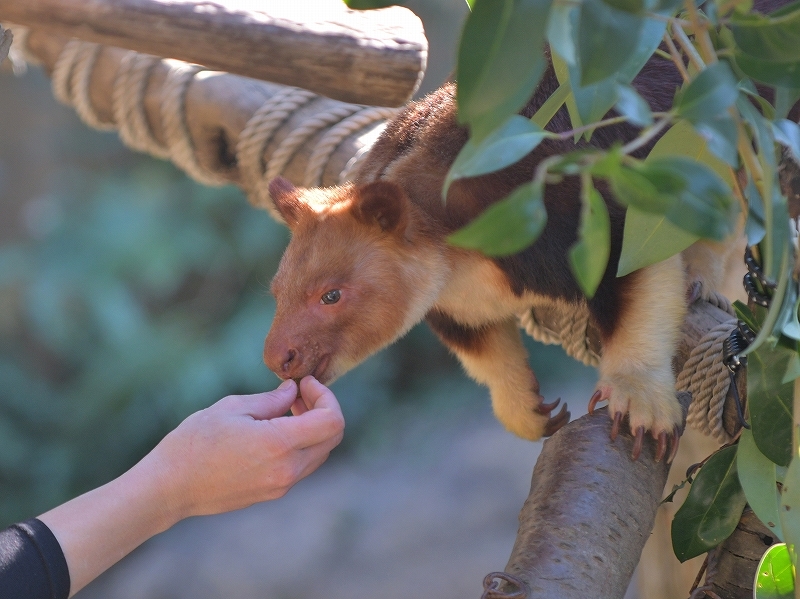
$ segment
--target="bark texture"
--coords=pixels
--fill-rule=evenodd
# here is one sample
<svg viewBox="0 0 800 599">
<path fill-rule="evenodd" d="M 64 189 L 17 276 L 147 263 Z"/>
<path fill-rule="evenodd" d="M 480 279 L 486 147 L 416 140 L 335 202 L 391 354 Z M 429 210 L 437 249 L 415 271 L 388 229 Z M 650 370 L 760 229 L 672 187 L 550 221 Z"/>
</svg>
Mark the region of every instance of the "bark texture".
<svg viewBox="0 0 800 599">
<path fill-rule="evenodd" d="M 647 436 L 641 457 L 636 462 L 630 459 L 634 439 L 625 427 L 614 442 L 610 441 L 611 420 L 604 409 L 569 423 L 545 442 L 533 473 L 531 491 L 520 513 L 520 526 L 515 544 L 505 571 L 519 580 L 521 585 L 505 581 L 483 595 L 488 599 L 516 598 L 541 599 L 556 597 L 563 599 L 621 599 L 625 593 L 646 541 L 651 533 L 669 469 L 665 462 L 655 463 L 655 441 Z M 691 306 L 684 325 L 680 348 L 672 361 L 676 372 L 682 368 L 691 350 L 705 333 L 732 316 L 706 302 L 700 301 Z M 690 400 L 689 394 L 680 394 L 679 399 L 686 410 Z M 729 401 L 725 411 L 736 410 Z M 738 386 L 747 387 L 742 379 Z M 730 419 L 735 430 L 735 417 Z"/>
<path fill-rule="evenodd" d="M 0 0 L 0 20 L 81 39 L 202 65 L 211 69 L 304 88 L 341 101 L 382 106 L 400 106 L 409 100 L 422 78 L 426 64 L 428 47 L 421 21 L 404 7 L 394 7 L 373 11 L 351 11 L 340 2 L 316 2 L 269 0 L 231 0 L 219 3 L 181 0 Z"/>
</svg>

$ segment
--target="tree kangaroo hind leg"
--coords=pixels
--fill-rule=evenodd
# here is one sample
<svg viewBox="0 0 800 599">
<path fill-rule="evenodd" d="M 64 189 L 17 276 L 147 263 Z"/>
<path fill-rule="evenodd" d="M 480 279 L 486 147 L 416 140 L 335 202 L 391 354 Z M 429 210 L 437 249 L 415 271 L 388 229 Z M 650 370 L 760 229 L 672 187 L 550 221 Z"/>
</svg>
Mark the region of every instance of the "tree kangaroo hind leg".
<svg viewBox="0 0 800 599">
<path fill-rule="evenodd" d="M 427 315 L 426 321 L 447 347 L 458 357 L 468 374 L 476 381 L 489 387 L 494 414 L 509 431 L 523 438 L 535 440 L 552 434 L 570 420 L 565 404 L 559 412 L 551 418 L 550 414 L 559 402 L 545 404 L 539 392 L 538 380 L 528 364 L 527 353 L 523 345 L 517 321 L 513 318 L 476 327 L 460 324 L 444 313 L 434 310 Z"/>
<path fill-rule="evenodd" d="M 678 432 L 682 417 L 681 409 L 675 395 L 675 380 L 671 366 L 671 359 L 675 350 L 686 309 L 685 300 L 685 277 L 680 256 L 675 256 L 665 261 L 648 267 L 630 275 L 618 320 L 613 332 L 604 340 L 600 365 L 600 379 L 590 405 L 590 412 L 598 401 L 608 399 L 610 416 L 614 419 L 612 438 L 616 437 L 623 415 L 628 414 L 630 428 L 636 437 L 633 453 L 635 459 L 640 453 L 645 432 L 649 430 L 658 441 L 657 458 L 664 457 L 668 438 L 672 439 L 672 458 L 677 448 Z"/>
</svg>

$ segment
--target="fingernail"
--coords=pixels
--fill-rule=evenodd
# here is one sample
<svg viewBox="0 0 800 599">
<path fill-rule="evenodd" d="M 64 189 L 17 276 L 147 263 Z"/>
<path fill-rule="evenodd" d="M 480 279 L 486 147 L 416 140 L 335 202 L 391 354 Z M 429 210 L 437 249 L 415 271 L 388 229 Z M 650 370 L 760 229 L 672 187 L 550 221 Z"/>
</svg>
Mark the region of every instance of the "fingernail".
<svg viewBox="0 0 800 599">
<path fill-rule="evenodd" d="M 287 379 L 282 382 L 278 388 L 278 390 L 283 390 L 287 389 L 292 386 L 293 382 L 292 379 Z"/>
</svg>

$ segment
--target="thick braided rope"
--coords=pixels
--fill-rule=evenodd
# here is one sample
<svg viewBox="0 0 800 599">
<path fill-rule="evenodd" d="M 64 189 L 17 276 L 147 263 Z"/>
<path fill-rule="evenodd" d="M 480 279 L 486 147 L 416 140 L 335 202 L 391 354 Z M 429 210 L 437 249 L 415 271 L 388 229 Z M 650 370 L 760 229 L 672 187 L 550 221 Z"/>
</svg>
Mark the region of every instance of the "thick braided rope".
<svg viewBox="0 0 800 599">
<path fill-rule="evenodd" d="M 732 439 L 723 427 L 722 419 L 725 402 L 730 383 L 730 373 L 722 361 L 722 344 L 736 327 L 736 319 L 718 325 L 706 334 L 692 351 L 675 385 L 679 391 L 687 391 L 693 394 L 687 417 L 687 424 L 709 435 L 721 443 L 727 443 Z"/>
<path fill-rule="evenodd" d="M 160 108 L 166 143 L 170 151 L 171 160 L 196 180 L 208 186 L 219 186 L 228 183 L 227 179 L 206 169 L 198 162 L 194 145 L 186 118 L 185 103 L 188 89 L 197 74 L 205 68 L 201 66 L 174 60 L 167 60 L 163 62 L 170 67 L 162 89 L 163 98 Z"/>
<path fill-rule="evenodd" d="M 123 142 L 133 149 L 151 154 L 164 159 L 169 157 L 169 149 L 157 140 L 150 126 L 144 107 L 144 102 L 149 78 L 154 69 L 162 60 L 157 57 L 130 51 L 123 58 L 117 73 L 112 94 L 112 102 L 115 121 L 119 127 L 119 135 Z"/>
<path fill-rule="evenodd" d="M 264 154 L 276 131 L 298 110 L 318 97 L 314 92 L 286 86 L 264 102 L 248 121 L 240 134 L 236 149 L 237 161 L 244 186 L 248 191 L 251 202 L 267 209 L 275 219 L 282 223 L 282 218 L 268 197 L 260 201 L 258 188 L 265 171 Z"/>
<path fill-rule="evenodd" d="M 81 42 L 75 56 L 69 86 L 73 106 L 84 123 L 98 130 L 109 131 L 115 129 L 115 123 L 102 121 L 91 103 L 90 92 L 91 75 L 102 47 L 98 44 L 89 42 Z"/>
<path fill-rule="evenodd" d="M 102 46 L 93 43 L 70 40 L 63 48 L 55 63 L 52 79 L 54 93 L 61 102 L 74 106 L 85 123 L 99 129 L 118 128 L 123 142 L 134 149 L 171 160 L 195 179 L 207 185 L 220 185 L 227 182 L 226 178 L 203 167 L 197 160 L 196 149 L 187 123 L 185 106 L 187 90 L 203 67 L 131 52 L 125 55 L 116 74 L 112 94 L 113 124 L 102 121 L 93 109 L 89 94 L 92 72 Z M 249 120 L 239 137 L 237 148 L 237 162 L 244 187 L 248 190 L 252 202 L 269 210 L 276 219 L 281 220 L 268 195 L 267 183 L 285 169 L 302 146 L 323 132 L 312 150 L 305 173 L 305 185 L 318 185 L 332 156 L 345 139 L 396 114 L 396 109 L 366 107 L 355 105 L 338 105 L 313 115 L 304 120 L 279 143 L 265 165 L 264 155 L 277 130 L 303 107 L 319 97 L 314 93 L 296 88 L 284 88 L 269 98 Z M 148 80 L 153 70 L 159 64 L 167 65 L 168 71 L 162 90 L 163 99 L 159 109 L 166 143 L 159 143 L 150 126 L 144 106 Z M 368 148 L 369 142 L 347 164 L 339 179 L 345 180 Z"/>
<path fill-rule="evenodd" d="M 537 321 L 533 310 L 528 310 L 519 316 L 521 327 L 534 339 L 545 344 L 557 344 L 562 346 L 568 355 L 587 365 L 595 367 L 599 365 L 600 356 L 590 349 L 587 337 L 590 315 L 587 309 L 568 310 L 558 311 L 558 321 L 544 324 Z"/>
<path fill-rule="evenodd" d="M 732 316 L 731 320 L 721 323 L 709 331 L 692 351 L 677 380 L 676 387 L 679 391 L 687 391 L 693 394 L 687 417 L 687 424 L 711 436 L 720 443 L 727 443 L 732 439 L 723 426 L 723 412 L 730 384 L 730 374 L 723 362 L 723 344 L 737 325 L 733 308 L 729 300 L 723 295 L 714 293 L 707 300 Z"/>
<path fill-rule="evenodd" d="M 736 319 L 732 319 L 710 330 L 692 351 L 676 383 L 677 390 L 691 392 L 692 402 L 686 422 L 722 443 L 730 441 L 730 437 L 723 427 L 723 412 L 730 384 L 730 375 L 723 361 L 722 345 L 736 326 Z M 598 366 L 600 357 L 588 346 L 587 333 L 590 318 L 588 310 L 583 309 L 557 311 L 555 320 L 544 323 L 537 321 L 533 310 L 528 310 L 519 316 L 521 327 L 533 338 L 541 343 L 561 345 L 569 355 L 587 365 Z M 712 294 L 708 301 L 733 316 L 734 312 L 730 300 L 719 294 Z"/>
<path fill-rule="evenodd" d="M 72 106 L 71 81 L 71 76 L 73 69 L 76 56 L 80 49 L 81 41 L 73 39 L 66 43 L 56 59 L 51 77 L 51 83 L 54 95 L 57 100 L 65 105 Z"/>
<path fill-rule="evenodd" d="M 308 161 L 305 173 L 304 186 L 317 186 L 321 185 L 325 167 L 333 154 L 344 139 L 374 123 L 390 119 L 398 113 L 399 109 L 380 107 L 366 107 L 330 128 L 317 143 Z"/>
<path fill-rule="evenodd" d="M 328 128 L 360 110 L 360 106 L 350 105 L 341 105 L 324 112 L 316 114 L 301 124 L 286 136 L 272 154 L 266 169 L 264 180 L 268 181 L 277 176 L 284 170 L 300 147 L 312 137 L 321 131 Z"/>
</svg>

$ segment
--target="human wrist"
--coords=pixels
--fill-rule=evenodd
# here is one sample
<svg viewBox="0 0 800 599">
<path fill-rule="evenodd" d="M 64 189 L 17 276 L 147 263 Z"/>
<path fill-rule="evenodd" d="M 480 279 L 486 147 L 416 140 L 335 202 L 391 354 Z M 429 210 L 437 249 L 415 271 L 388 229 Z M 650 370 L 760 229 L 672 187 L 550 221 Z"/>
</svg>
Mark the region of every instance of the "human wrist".
<svg viewBox="0 0 800 599">
<path fill-rule="evenodd" d="M 163 456 L 160 447 L 156 447 L 138 463 L 118 479 L 127 486 L 135 486 L 143 504 L 147 506 L 155 528 L 160 529 L 154 532 L 162 532 L 182 520 L 193 515 L 190 499 L 191 494 L 187 492 L 186 486 L 180 483 L 178 473 L 170 465 L 170 461 Z"/>
</svg>

